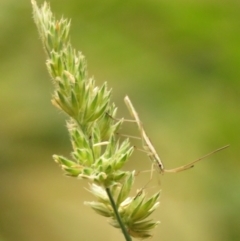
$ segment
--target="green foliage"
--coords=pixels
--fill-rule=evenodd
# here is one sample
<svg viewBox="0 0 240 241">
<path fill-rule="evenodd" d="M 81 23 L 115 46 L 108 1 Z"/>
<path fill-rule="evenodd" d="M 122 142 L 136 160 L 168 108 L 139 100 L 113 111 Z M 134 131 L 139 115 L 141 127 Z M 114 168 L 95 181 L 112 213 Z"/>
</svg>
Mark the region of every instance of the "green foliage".
<svg viewBox="0 0 240 241">
<path fill-rule="evenodd" d="M 115 185 L 111 186 L 111 191 L 116 198 L 116 204 L 118 208 L 120 216 L 123 222 L 126 226 L 129 234 L 133 237 L 140 238 L 142 239 L 152 237 L 151 232 L 153 228 L 157 226 L 160 222 L 155 222 L 151 220 L 145 220 L 158 206 L 159 193 L 157 193 L 150 198 L 146 199 L 145 191 L 141 190 L 137 193 L 135 197 L 128 197 L 133 185 L 134 177 L 134 171 L 125 179 L 125 183 L 122 185 Z M 90 206 L 99 214 L 103 216 L 111 218 L 109 223 L 116 228 L 120 228 L 119 222 L 118 222 L 111 206 L 111 204 L 105 191 L 102 187 L 95 185 L 91 185 L 90 192 L 95 195 L 98 201 L 90 202 L 85 202 L 85 204 Z"/>
<path fill-rule="evenodd" d="M 240 88 L 239 13 L 239 1 L 185 1 L 181 0 L 171 1 L 107 1 L 71 0 L 67 1 L 49 0 L 52 8 L 59 19 L 63 15 L 72 19 L 70 34 L 71 41 L 76 49 L 82 50 L 87 59 L 89 76 L 94 75 L 99 87 L 106 80 L 112 91 L 112 97 L 118 108 L 118 116 L 125 116 L 127 111 L 122 100 L 125 93 L 130 96 L 153 143 L 167 167 L 173 167 L 191 161 L 205 153 L 226 143 L 231 143 L 231 148 L 211 158 L 189 172 L 173 176 L 165 175 L 160 179 L 165 189 L 161 198 L 161 206 L 153 215 L 163 222 L 155 231 L 152 240 L 199 240 L 211 241 L 240 240 L 239 223 L 240 195 L 236 191 L 240 182 L 239 168 L 240 118 Z M 82 187 L 85 182 L 70 178 L 62 178 L 61 170 L 51 162 L 51 153 L 58 153 L 72 160 L 68 153 L 72 151 L 64 121 L 66 116 L 50 105 L 49 101 L 53 89 L 45 68 L 45 58 L 31 14 L 31 1 L 1 1 L 0 7 L 1 25 L 0 47 L 1 53 L 0 109 L 2 117 L 0 127 L 1 136 L 0 181 L 1 198 L 0 235 L 2 240 L 50 240 L 54 241 L 81 240 L 111 239 L 113 235 L 108 235 L 109 226 L 93 212 L 79 203 L 79 196 L 83 200 L 90 200 L 89 195 Z M 136 150 L 127 165 L 129 171 L 133 169 L 142 170 L 149 169 L 149 161 Z M 135 186 L 139 188 L 144 185 L 149 173 L 136 176 Z M 79 232 L 79 226 L 84 230 L 89 224 L 99 232 Z M 118 132 L 127 133 L 132 132 L 131 124 L 127 124 Z M 122 240 L 122 236 L 116 230 L 112 230 L 115 240 Z M 153 181 L 152 186 L 158 185 Z"/>
<path fill-rule="evenodd" d="M 46 2 L 39 8 L 34 0 L 32 0 L 33 12 L 33 16 L 47 54 L 47 68 L 55 86 L 52 102 L 55 106 L 69 116 L 67 127 L 69 132 L 73 150 L 72 154 L 73 160 L 64 157 L 59 155 L 54 155 L 53 158 L 61 167 L 68 176 L 74 177 L 82 179 L 87 179 L 90 183 L 90 191 L 98 198 L 98 202 L 89 202 L 88 204 L 99 214 L 106 217 L 111 218 L 111 225 L 118 228 L 121 228 L 126 240 L 131 240 L 129 235 L 139 238 L 146 238 L 151 237 L 151 230 L 159 223 L 149 220 L 145 220 L 156 208 L 158 204 L 159 193 L 151 198 L 145 201 L 145 195 L 143 191 L 134 198 L 128 198 L 134 179 L 134 172 L 123 171 L 122 168 L 129 159 L 133 151 L 133 149 L 128 139 L 121 141 L 115 132 L 121 127 L 122 120 L 117 121 L 113 120 L 117 110 L 114 104 L 110 104 L 111 91 L 107 89 L 106 82 L 100 88 L 95 85 L 95 79 L 87 77 L 87 68 L 85 57 L 79 52 L 72 48 L 69 38 L 70 21 L 63 18 L 56 20 L 51 11 L 49 6 Z"/>
</svg>

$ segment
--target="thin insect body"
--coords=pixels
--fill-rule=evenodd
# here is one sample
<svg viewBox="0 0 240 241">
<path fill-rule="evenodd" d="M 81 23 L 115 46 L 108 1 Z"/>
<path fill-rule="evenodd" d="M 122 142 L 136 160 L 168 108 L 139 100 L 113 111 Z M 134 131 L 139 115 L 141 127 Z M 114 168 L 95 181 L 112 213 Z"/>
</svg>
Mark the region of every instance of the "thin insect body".
<svg viewBox="0 0 240 241">
<path fill-rule="evenodd" d="M 228 147 L 230 146 L 228 145 L 224 146 L 211 152 L 204 156 L 188 164 L 172 169 L 165 169 L 163 164 L 160 158 L 146 133 L 144 129 L 141 121 L 128 96 L 127 95 L 124 99 L 124 100 L 128 108 L 130 113 L 133 117 L 134 118 L 140 132 L 142 141 L 143 148 L 146 152 L 151 161 L 158 166 L 160 173 L 175 173 L 183 171 L 191 168 L 194 167 L 194 164 L 207 157 L 211 155 Z"/>
</svg>

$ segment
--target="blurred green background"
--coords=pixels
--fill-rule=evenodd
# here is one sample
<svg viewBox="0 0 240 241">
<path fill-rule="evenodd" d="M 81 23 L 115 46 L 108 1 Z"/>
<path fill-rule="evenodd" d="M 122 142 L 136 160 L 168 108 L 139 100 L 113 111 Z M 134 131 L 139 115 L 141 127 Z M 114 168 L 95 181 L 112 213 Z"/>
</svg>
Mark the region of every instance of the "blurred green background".
<svg viewBox="0 0 240 241">
<path fill-rule="evenodd" d="M 113 91 L 113 100 L 119 108 L 119 116 L 130 117 L 123 102 L 124 95 L 129 95 L 166 167 L 170 168 L 184 164 L 226 144 L 231 144 L 230 148 L 219 153 L 198 164 L 196 168 L 179 174 L 166 174 L 160 177 L 155 177 L 149 185 L 161 190 L 161 205 L 153 216 L 162 222 L 154 233 L 153 240 L 202 241 L 240 241 L 240 163 L 239 158 L 240 134 L 240 1 L 232 0 L 207 0 L 198 1 L 176 0 L 171 1 L 165 0 L 125 1 L 51 0 L 52 11 L 59 17 L 64 16 L 72 19 L 71 39 L 74 46 L 83 52 L 88 62 L 89 76 L 93 75 L 100 86 L 105 80 Z M 61 170 L 52 160 L 52 154 L 62 154 L 68 156 L 71 151 L 68 135 L 65 126 L 65 116 L 53 107 L 50 102 L 53 87 L 45 67 L 45 58 L 36 28 L 33 22 L 30 1 L 22 0 L 0 0 L 0 71 L 1 75 L 0 88 L 0 109 L 1 113 L 0 136 L 0 241 L 35 241 L 124 240 L 119 230 L 113 228 L 108 224 L 106 219 L 97 215 L 89 208 L 84 206 L 83 202 L 94 198 L 84 189 L 88 183 L 78 180 L 64 177 Z M 143 153 L 135 152 L 126 168 L 141 170 L 150 169 L 150 163 Z M 137 176 L 136 188 L 139 188 L 149 180 L 149 173 Z M 130 124 L 126 124 L 126 132 L 138 133 Z M 147 188 L 147 192 L 152 192 L 152 188 Z"/>
</svg>

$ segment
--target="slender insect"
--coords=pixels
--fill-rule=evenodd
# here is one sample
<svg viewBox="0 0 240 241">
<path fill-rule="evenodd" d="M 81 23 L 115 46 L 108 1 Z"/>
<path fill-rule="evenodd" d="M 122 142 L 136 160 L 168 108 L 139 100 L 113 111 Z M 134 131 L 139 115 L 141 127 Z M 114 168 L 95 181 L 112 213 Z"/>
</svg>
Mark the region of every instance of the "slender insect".
<svg viewBox="0 0 240 241">
<path fill-rule="evenodd" d="M 124 99 L 124 100 L 128 108 L 130 113 L 133 117 L 134 118 L 140 132 L 142 141 L 143 148 L 152 162 L 158 166 L 160 173 L 175 173 L 183 171 L 191 168 L 194 167 L 194 164 L 209 156 L 226 148 L 230 146 L 228 145 L 224 146 L 211 152 L 200 158 L 188 164 L 172 169 L 165 169 L 163 164 L 160 158 L 150 140 L 145 131 L 138 115 L 130 100 L 128 96 L 127 95 Z"/>
</svg>

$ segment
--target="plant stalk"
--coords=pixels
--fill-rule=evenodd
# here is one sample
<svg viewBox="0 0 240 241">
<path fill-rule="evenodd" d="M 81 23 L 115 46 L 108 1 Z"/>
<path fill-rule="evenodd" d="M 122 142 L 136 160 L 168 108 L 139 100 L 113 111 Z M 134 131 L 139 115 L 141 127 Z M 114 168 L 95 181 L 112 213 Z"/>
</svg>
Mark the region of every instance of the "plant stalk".
<svg viewBox="0 0 240 241">
<path fill-rule="evenodd" d="M 127 231 L 126 227 L 124 225 L 120 216 L 118 212 L 118 210 L 116 206 L 115 202 L 112 196 L 111 192 L 109 188 L 106 188 L 106 191 L 108 196 L 113 208 L 114 212 L 116 216 L 116 218 L 119 223 L 121 229 L 126 240 L 127 241 L 132 241 L 131 237 L 130 236 Z"/>
</svg>

